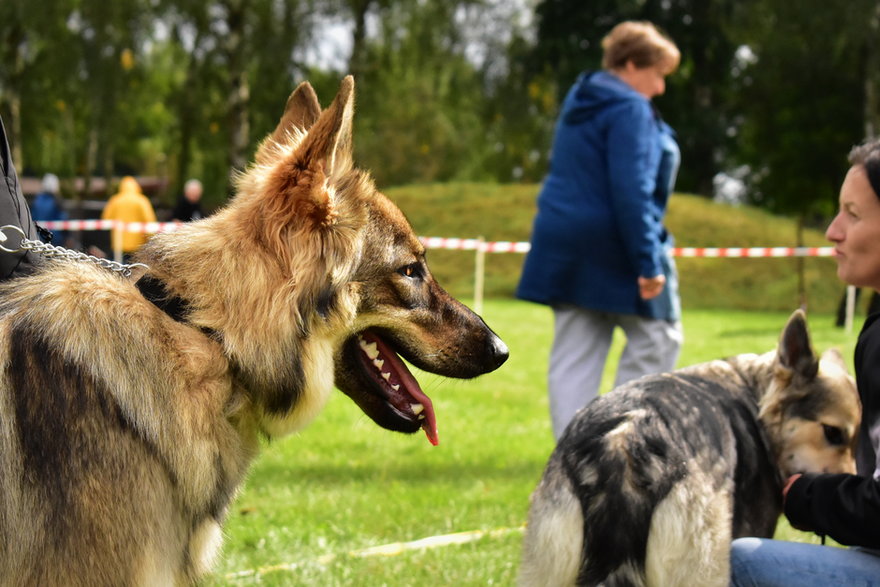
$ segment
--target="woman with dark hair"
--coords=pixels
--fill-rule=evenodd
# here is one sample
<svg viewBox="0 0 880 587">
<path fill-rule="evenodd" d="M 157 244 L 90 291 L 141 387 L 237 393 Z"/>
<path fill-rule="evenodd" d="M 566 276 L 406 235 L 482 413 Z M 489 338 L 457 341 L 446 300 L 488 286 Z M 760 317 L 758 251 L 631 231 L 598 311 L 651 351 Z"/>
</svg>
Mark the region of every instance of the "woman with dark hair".
<svg viewBox="0 0 880 587">
<path fill-rule="evenodd" d="M 826 536 L 852 548 L 842 548 L 755 538 L 742 538 L 734 541 L 731 554 L 732 586 L 785 586 L 871 585 L 880 581 L 880 435 L 880 314 L 872 314 L 866 319 L 857 343 L 854 359 L 856 379 L 862 406 L 862 418 L 856 454 L 857 474 L 797 474 L 788 479 L 782 491 L 785 514 L 793 527 Z M 850 285 L 880 290 L 880 141 L 873 141 L 854 148 L 849 155 L 850 168 L 840 190 L 839 211 L 827 229 L 826 236 L 834 245 L 838 277 Z"/>
</svg>

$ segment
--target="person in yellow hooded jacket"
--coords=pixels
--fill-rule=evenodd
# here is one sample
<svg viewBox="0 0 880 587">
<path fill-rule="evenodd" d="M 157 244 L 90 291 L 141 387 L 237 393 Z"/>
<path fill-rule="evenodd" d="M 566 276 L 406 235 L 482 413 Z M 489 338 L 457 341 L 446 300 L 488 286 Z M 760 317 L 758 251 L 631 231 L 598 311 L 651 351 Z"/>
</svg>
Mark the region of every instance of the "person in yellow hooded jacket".
<svg viewBox="0 0 880 587">
<path fill-rule="evenodd" d="M 128 223 L 133 222 L 156 222 L 157 220 L 154 209 L 148 198 L 143 194 L 140 186 L 134 177 L 126 176 L 121 180 L 118 192 L 109 199 L 102 213 L 102 220 L 114 220 Z M 111 234 L 111 245 L 115 255 L 122 251 L 122 260 L 127 262 L 128 258 L 145 243 L 150 235 L 144 232 L 133 232 L 117 228 L 113 228 Z"/>
</svg>

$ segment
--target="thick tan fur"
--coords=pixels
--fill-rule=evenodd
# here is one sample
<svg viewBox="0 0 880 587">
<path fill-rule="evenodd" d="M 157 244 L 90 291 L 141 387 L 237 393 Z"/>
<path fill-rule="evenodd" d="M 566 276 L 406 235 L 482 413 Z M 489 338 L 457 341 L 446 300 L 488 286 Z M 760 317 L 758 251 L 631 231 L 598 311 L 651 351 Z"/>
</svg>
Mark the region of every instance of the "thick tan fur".
<svg viewBox="0 0 880 587">
<path fill-rule="evenodd" d="M 53 262 L 37 274 L 0 285 L 0 517 L 0 584 L 17 585 L 176 585 L 192 583 L 210 569 L 221 541 L 221 523 L 263 436 L 278 437 L 306 426 L 324 405 L 335 384 L 384 427 L 411 433 L 426 425 L 406 395 L 412 384 L 395 397 L 357 353 L 358 339 L 367 332 L 427 370 L 454 377 L 472 377 L 496 368 L 506 359 L 507 349 L 479 318 L 441 290 L 424 264 L 424 249 L 400 211 L 375 188 L 369 176 L 351 165 L 353 82 L 349 76 L 329 109 L 322 111 L 310 85 L 302 84 L 291 96 L 277 129 L 260 145 L 254 165 L 239 178 L 236 198 L 217 214 L 150 240 L 137 257 L 150 268 L 137 284 L 88 263 Z M 139 286 L 158 283 L 161 295 L 149 299 Z M 179 302 L 177 314 L 163 304 L 171 300 Z"/>
</svg>

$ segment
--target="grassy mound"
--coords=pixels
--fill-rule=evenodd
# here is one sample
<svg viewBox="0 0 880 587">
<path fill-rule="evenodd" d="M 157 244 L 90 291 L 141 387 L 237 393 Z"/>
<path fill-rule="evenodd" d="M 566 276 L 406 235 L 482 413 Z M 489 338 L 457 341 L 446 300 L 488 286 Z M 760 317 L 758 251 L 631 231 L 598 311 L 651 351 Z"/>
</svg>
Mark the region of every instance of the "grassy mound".
<svg viewBox="0 0 880 587">
<path fill-rule="evenodd" d="M 677 262 L 680 275 L 682 300 L 685 308 L 721 308 L 755 310 L 789 311 L 800 304 L 797 265 L 803 261 L 807 304 L 811 311 L 833 312 L 845 288 L 836 276 L 834 260 L 827 258 L 767 258 L 745 259 L 678 258 Z M 405 186 L 384 190 L 407 215 L 419 235 L 472 238 L 481 236 L 490 241 L 527 241 L 530 234 L 539 185 L 455 183 Z M 677 194 L 671 198 L 666 224 L 681 247 L 743 247 L 794 246 L 796 242 L 796 225 L 793 219 L 775 216 L 755 208 L 724 205 L 696 196 Z M 475 253 L 468 251 L 430 250 L 429 262 L 436 277 L 454 295 L 468 297 L 473 295 Z M 514 253 L 487 254 L 485 293 L 487 297 L 509 297 L 513 295 L 525 255 Z M 804 237 L 806 246 L 824 246 L 828 244 L 821 231 L 807 229 Z"/>
</svg>

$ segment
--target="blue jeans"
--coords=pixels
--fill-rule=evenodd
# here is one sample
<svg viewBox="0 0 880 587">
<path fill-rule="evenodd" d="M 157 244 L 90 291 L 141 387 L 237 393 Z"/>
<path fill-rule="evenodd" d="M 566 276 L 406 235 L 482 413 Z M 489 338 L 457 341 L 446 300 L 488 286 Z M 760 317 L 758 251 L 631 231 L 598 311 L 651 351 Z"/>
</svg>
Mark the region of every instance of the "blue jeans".
<svg viewBox="0 0 880 587">
<path fill-rule="evenodd" d="M 880 553 L 856 548 L 844 548 L 749 537 L 734 540 L 731 551 L 731 586 L 738 587 L 831 587 L 835 586 L 858 587 L 880 586 Z"/>
</svg>

